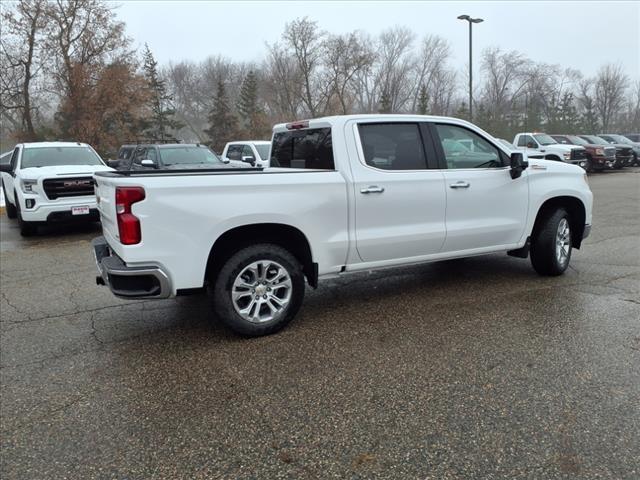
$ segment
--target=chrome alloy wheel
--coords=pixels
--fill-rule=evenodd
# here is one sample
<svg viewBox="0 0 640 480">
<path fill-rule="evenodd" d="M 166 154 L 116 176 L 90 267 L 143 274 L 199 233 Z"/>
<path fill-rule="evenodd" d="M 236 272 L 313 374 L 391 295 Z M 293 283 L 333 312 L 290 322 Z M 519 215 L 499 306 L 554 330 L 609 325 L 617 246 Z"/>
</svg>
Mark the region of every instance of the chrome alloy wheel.
<svg viewBox="0 0 640 480">
<path fill-rule="evenodd" d="M 558 224 L 556 236 L 556 257 L 559 264 L 564 267 L 568 261 L 571 245 L 571 236 L 569 224 L 566 218 L 562 218 Z"/>
<path fill-rule="evenodd" d="M 243 319 L 253 323 L 261 323 L 270 321 L 284 314 L 291 299 L 292 291 L 292 283 L 290 275 L 283 266 L 273 260 L 258 260 L 245 267 L 234 280 L 231 293 L 233 305 L 236 311 Z"/>
</svg>

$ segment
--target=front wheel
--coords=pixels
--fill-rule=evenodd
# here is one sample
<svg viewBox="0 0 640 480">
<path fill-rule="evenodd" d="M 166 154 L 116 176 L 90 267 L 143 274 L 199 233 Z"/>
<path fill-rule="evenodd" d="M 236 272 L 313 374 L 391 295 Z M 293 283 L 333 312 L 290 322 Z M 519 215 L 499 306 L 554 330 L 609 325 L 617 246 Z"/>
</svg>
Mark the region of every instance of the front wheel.
<svg viewBox="0 0 640 480">
<path fill-rule="evenodd" d="M 10 202 L 5 188 L 3 183 L 2 187 L 5 200 L 5 206 L 6 214 L 9 219 L 15 219 L 17 215 L 17 213 L 16 206 Z"/>
<path fill-rule="evenodd" d="M 559 209 L 549 212 L 542 218 L 540 224 L 536 228 L 532 237 L 530 254 L 532 266 L 540 275 L 551 276 L 557 276 L 562 274 L 568 268 L 572 252 L 572 234 L 569 216 L 565 209 L 559 207 Z"/>
<path fill-rule="evenodd" d="M 25 237 L 34 236 L 37 232 L 37 225 L 35 225 L 31 222 L 24 221 L 21 211 L 20 205 L 20 201 L 17 195 L 14 192 L 14 198 L 16 202 L 16 207 L 17 217 L 19 225 L 20 231 L 21 236 Z"/>
<path fill-rule="evenodd" d="M 242 249 L 230 257 L 221 269 L 214 283 L 213 292 L 214 310 L 225 325 L 238 334 L 249 336 L 260 336 L 274 333 L 285 327 L 295 316 L 302 304 L 305 286 L 302 268 L 299 261 L 289 252 L 280 246 L 272 244 L 259 244 Z"/>
</svg>

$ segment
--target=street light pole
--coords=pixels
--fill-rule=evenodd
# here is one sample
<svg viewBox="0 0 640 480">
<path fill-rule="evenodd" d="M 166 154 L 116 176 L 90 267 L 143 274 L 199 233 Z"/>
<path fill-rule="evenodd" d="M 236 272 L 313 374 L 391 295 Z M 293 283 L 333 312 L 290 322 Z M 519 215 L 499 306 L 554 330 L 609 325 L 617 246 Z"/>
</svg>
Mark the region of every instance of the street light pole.
<svg viewBox="0 0 640 480">
<path fill-rule="evenodd" d="M 473 23 L 480 23 L 484 21 L 482 18 L 473 18 L 468 15 L 461 15 L 456 18 L 462 20 L 466 20 L 469 24 L 469 120 L 473 121 L 473 94 L 472 87 L 473 89 L 472 71 L 473 73 L 472 64 L 472 27 Z"/>
</svg>

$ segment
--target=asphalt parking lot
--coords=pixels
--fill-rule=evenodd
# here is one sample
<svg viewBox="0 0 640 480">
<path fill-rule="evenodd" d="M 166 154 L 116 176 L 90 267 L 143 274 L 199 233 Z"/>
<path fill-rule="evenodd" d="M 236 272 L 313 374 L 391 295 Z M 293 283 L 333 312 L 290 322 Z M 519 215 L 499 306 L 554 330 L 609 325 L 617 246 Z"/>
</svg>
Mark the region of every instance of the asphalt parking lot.
<svg viewBox="0 0 640 480">
<path fill-rule="evenodd" d="M 537 277 L 528 261 L 497 255 L 347 277 L 311 289 L 297 320 L 279 335 L 242 340 L 211 321 L 206 297 L 125 303 L 97 285 L 89 240 L 100 233 L 97 226 L 47 230 L 34 239 L 21 240 L 16 225 L 3 215 L 0 226 L 1 351 L 1 478 L 6 479 L 84 478 L 232 478 L 393 478 L 525 478 L 636 479 L 640 477 L 640 168 L 590 176 L 595 199 L 593 232 L 562 278 Z"/>
</svg>

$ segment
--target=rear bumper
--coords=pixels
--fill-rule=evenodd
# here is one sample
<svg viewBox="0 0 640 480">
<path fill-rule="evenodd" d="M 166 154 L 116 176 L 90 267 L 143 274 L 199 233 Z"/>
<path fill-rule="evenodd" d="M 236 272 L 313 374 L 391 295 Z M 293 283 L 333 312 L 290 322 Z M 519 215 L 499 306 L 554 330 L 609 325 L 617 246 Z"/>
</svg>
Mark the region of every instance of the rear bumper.
<svg viewBox="0 0 640 480">
<path fill-rule="evenodd" d="M 116 255 L 112 251 L 104 237 L 98 237 L 92 240 L 92 246 L 98 270 L 98 275 L 96 279 L 97 284 L 108 286 L 114 295 L 121 298 L 152 299 L 170 298 L 172 290 L 169 276 L 161 267 L 153 265 L 145 266 L 128 266 Z"/>
</svg>

